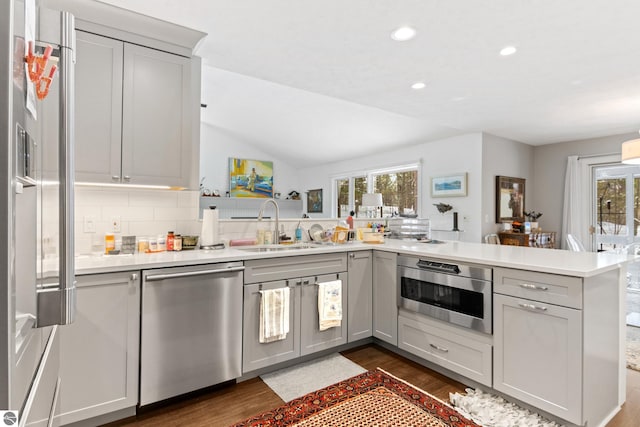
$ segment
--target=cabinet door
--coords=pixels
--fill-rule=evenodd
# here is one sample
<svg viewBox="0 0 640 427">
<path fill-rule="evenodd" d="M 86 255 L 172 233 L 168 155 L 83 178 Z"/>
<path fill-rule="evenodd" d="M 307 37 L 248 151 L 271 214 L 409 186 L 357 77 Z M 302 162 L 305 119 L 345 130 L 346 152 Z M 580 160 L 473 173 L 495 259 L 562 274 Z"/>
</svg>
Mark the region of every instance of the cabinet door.
<svg viewBox="0 0 640 427">
<path fill-rule="evenodd" d="M 398 342 L 397 335 L 398 330 L 397 285 L 397 267 L 396 254 L 378 251 L 374 251 L 373 274 L 373 336 L 389 343 L 397 346 Z"/>
<path fill-rule="evenodd" d="M 347 325 L 348 329 L 348 342 L 355 341 L 372 336 L 372 251 L 350 252 L 348 258 L 348 321 Z"/>
<path fill-rule="evenodd" d="M 301 288 L 301 319 L 300 323 L 301 345 L 301 355 L 305 355 L 346 343 L 347 341 L 347 295 L 348 291 L 347 278 L 347 273 L 341 273 L 337 274 L 330 274 L 303 278 Z M 319 288 L 318 283 L 332 281 L 337 279 L 342 280 L 342 286 L 341 298 L 342 306 L 342 319 L 340 327 L 335 327 L 320 331 L 319 326 L 319 310 L 318 298 Z"/>
<path fill-rule="evenodd" d="M 136 406 L 138 397 L 139 323 L 140 291 L 139 276 L 138 272 L 121 272 L 123 273 L 100 274 L 77 277 L 77 311 L 75 323 L 60 327 L 61 347 L 60 373 L 64 381 L 61 391 L 60 403 L 61 407 L 61 424 L 66 424 L 90 418 L 123 409 Z"/>
<path fill-rule="evenodd" d="M 300 353 L 300 337 L 299 333 L 300 305 L 299 301 L 300 295 L 299 286 L 295 286 L 295 281 L 280 280 L 258 284 L 244 285 L 243 342 L 243 373 L 248 372 L 298 357 Z M 284 340 L 265 343 L 259 343 L 259 329 L 261 296 L 259 290 L 278 289 L 289 285 L 290 283 L 290 307 L 289 332 Z"/>
<path fill-rule="evenodd" d="M 578 425 L 582 425 L 582 342 L 581 311 L 564 307 L 501 295 L 494 293 L 494 388 L 507 394 Z"/>
<path fill-rule="evenodd" d="M 191 79 L 191 59 L 135 45 L 125 44 L 124 54 L 123 109 L 122 145 L 122 182 L 136 184 L 181 186 L 187 187 L 189 183 L 192 151 L 190 77 Z"/>
<path fill-rule="evenodd" d="M 75 157 L 76 181 L 109 183 L 120 181 L 121 161 L 122 88 L 123 58 L 123 42 L 77 30 L 77 46 L 75 74 L 75 134 L 76 138 Z"/>
</svg>

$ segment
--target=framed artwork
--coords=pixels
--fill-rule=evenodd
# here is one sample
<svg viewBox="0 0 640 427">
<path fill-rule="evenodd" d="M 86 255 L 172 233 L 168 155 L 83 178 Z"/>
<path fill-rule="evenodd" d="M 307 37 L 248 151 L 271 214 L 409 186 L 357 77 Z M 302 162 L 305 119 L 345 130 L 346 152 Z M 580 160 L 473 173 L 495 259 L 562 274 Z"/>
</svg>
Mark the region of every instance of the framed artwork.
<svg viewBox="0 0 640 427">
<path fill-rule="evenodd" d="M 229 193 L 230 197 L 273 198 L 273 162 L 267 161 L 233 158 L 229 158 Z"/>
<path fill-rule="evenodd" d="M 323 189 L 316 189 L 314 190 L 309 190 L 307 193 L 307 213 L 323 213 Z"/>
<path fill-rule="evenodd" d="M 524 221 L 525 179 L 519 178 L 500 176 L 496 176 L 496 223 L 515 221 Z"/>
<path fill-rule="evenodd" d="M 467 195 L 467 172 L 453 175 L 434 177 L 431 178 L 431 197 L 442 197 L 465 196 Z"/>
</svg>

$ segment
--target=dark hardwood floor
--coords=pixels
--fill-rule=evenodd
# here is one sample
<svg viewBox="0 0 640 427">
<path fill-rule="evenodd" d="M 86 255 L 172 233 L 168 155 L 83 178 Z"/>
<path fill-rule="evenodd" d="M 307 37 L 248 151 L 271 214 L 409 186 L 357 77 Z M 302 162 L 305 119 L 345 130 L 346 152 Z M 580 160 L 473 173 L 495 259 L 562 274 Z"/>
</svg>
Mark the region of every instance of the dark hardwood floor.
<svg viewBox="0 0 640 427">
<path fill-rule="evenodd" d="M 229 386 L 185 400 L 173 403 L 147 411 L 137 416 L 109 424 L 108 427 L 136 426 L 226 426 L 285 403 L 258 378 L 250 380 Z M 448 401 L 450 392 L 464 392 L 465 386 L 431 370 L 373 344 L 342 352 L 343 355 L 368 370 L 379 368 L 407 381 L 444 401 Z M 621 411 L 606 427 L 637 427 L 640 423 L 640 372 L 628 370 L 627 381 L 627 401 Z"/>
</svg>

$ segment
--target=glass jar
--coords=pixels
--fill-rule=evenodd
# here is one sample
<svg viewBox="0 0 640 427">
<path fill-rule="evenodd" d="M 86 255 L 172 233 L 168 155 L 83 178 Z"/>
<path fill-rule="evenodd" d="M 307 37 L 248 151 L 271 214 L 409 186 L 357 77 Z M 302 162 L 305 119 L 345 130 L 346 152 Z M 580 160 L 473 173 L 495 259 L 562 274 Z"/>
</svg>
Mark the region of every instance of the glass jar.
<svg viewBox="0 0 640 427">
<path fill-rule="evenodd" d="M 149 252 L 149 239 L 147 238 L 141 237 L 138 241 L 138 253 L 145 253 Z"/>
<path fill-rule="evenodd" d="M 116 244 L 115 235 L 112 233 L 108 233 L 106 234 L 105 235 L 105 254 L 109 254 L 112 251 L 116 249 Z"/>
<path fill-rule="evenodd" d="M 174 242 L 175 238 L 174 233 L 173 231 L 169 231 L 166 238 L 166 250 L 169 251 L 173 251 L 174 249 Z"/>
<path fill-rule="evenodd" d="M 174 244 L 173 242 L 174 248 L 173 246 L 174 251 L 181 251 L 182 249 L 182 236 L 178 234 L 177 233 L 174 237 Z"/>
</svg>

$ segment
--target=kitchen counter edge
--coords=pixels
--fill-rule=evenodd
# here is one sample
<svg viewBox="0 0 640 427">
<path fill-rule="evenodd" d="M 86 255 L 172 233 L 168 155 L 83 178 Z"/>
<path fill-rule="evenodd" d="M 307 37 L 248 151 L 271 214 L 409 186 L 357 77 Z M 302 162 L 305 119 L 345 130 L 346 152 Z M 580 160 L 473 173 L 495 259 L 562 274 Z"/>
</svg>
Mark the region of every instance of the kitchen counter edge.
<svg viewBox="0 0 640 427">
<path fill-rule="evenodd" d="M 230 247 L 220 250 L 198 250 L 149 254 L 118 255 L 110 256 L 76 256 L 76 275 L 81 275 L 207 264 L 212 263 L 294 256 L 369 250 L 373 249 L 401 254 L 434 258 L 452 262 L 463 262 L 578 277 L 591 277 L 620 267 L 633 258 L 626 255 L 610 253 L 575 252 L 563 250 L 449 241 L 438 244 L 433 244 L 399 240 L 389 240 L 381 244 L 370 244 L 357 242 L 340 245 L 331 245 L 302 249 L 293 249 L 268 252 L 254 252 L 245 250 L 249 247 Z"/>
</svg>

